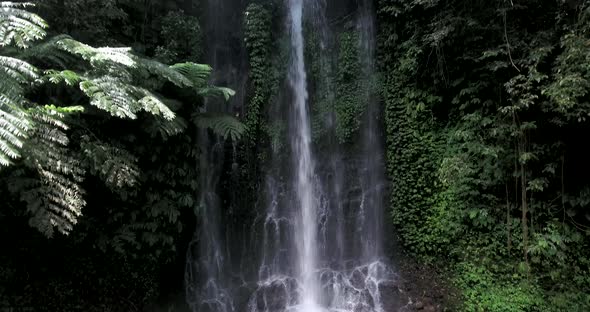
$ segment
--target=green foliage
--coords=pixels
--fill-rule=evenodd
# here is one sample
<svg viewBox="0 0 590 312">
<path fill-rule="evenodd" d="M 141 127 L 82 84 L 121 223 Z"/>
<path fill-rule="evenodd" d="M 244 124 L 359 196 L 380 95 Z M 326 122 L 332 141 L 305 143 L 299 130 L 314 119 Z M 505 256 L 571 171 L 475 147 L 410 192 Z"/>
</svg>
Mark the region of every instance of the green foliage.
<svg viewBox="0 0 590 312">
<path fill-rule="evenodd" d="M 280 119 L 267 121 L 265 117 L 272 103 L 276 98 L 284 69 L 286 65 L 281 63 L 284 59 L 281 54 L 276 55 L 275 51 L 279 48 L 273 37 L 273 16 L 270 6 L 254 2 L 247 6 L 243 16 L 243 22 L 244 42 L 248 57 L 249 73 L 248 89 L 245 104 L 245 111 L 244 122 L 246 126 L 246 131 L 238 153 L 240 167 L 239 176 L 239 191 L 235 193 L 246 203 L 240 207 L 249 214 L 254 212 L 257 199 L 258 187 L 262 180 L 263 176 L 260 171 L 263 160 L 268 151 L 264 146 L 263 142 L 268 142 L 272 136 L 278 132 L 273 130 L 271 124 L 281 123 Z"/>
<path fill-rule="evenodd" d="M 208 128 L 212 130 L 216 133 L 223 136 L 226 139 L 230 139 L 234 141 L 238 141 L 246 129 L 244 125 L 232 117 L 227 115 L 211 114 L 199 114 L 194 117 L 194 121 L 197 126 L 203 128 Z"/>
<path fill-rule="evenodd" d="M 362 102 L 365 98 L 366 90 L 363 90 L 363 82 L 359 79 L 362 73 L 360 52 L 359 51 L 359 40 L 358 33 L 350 31 L 339 34 L 338 58 L 335 83 L 336 83 L 336 93 L 334 107 L 336 123 L 336 134 L 340 142 L 351 142 L 354 134 L 358 132 L 364 111 L 367 103 Z"/>
<path fill-rule="evenodd" d="M 140 171 L 137 158 L 129 152 L 121 148 L 95 141 L 91 141 L 87 135 L 83 140 L 81 146 L 82 152 L 88 159 L 89 169 L 92 174 L 101 178 L 105 184 L 111 189 L 115 191 L 124 187 L 134 187 L 139 183 Z"/>
<path fill-rule="evenodd" d="M 3 41 L 6 45 L 13 42 L 19 47 L 30 47 L 30 52 L 23 53 L 19 50 L 6 50 L 18 57 L 0 56 L 0 79 L 3 83 L 0 91 L 0 164 L 7 166 L 22 157 L 22 162 L 17 164 L 20 169 L 12 173 L 11 192 L 27 204 L 27 209 L 32 216 L 30 224 L 49 237 L 53 236 L 55 227 L 60 233 L 69 234 L 82 214 L 82 209 L 86 204 L 82 184 L 87 172 L 101 179 L 111 191 L 120 193 L 121 197 L 128 197 L 124 189 L 138 187 L 141 171 L 138 158 L 120 144 L 100 140 L 89 129 L 74 130 L 77 141 L 73 147 L 67 133 L 70 129 L 69 123 L 86 124 L 66 117 L 83 110 L 77 107 L 68 107 L 59 102 L 57 106 L 38 106 L 27 97 L 27 93 L 40 89 L 65 86 L 75 97 L 79 97 L 71 87 L 77 87 L 88 99 L 89 104 L 115 117 L 137 119 L 141 111 L 154 116 L 153 126 L 146 129 L 159 134 L 164 139 L 182 132 L 188 126 L 183 118 L 176 118 L 176 114 L 169 105 L 174 103 L 158 92 L 168 83 L 180 89 L 188 89 L 193 99 L 211 96 L 220 96 L 226 100 L 234 94 L 233 90 L 208 85 L 207 81 L 212 69 L 208 66 L 189 62 L 169 66 L 136 55 L 128 48 L 96 48 L 79 42 L 67 36 L 59 36 L 42 44 L 37 48 L 28 42 L 43 36 L 30 34 L 41 29 L 31 29 L 33 22 L 40 27 L 45 23 L 37 16 L 20 9 L 21 5 L 9 3 L 2 3 L 3 8 L 0 23 L 5 28 Z M 193 118 L 198 127 L 208 127 L 221 136 L 238 140 L 245 131 L 245 126 L 231 116 L 209 116 L 196 114 Z M 67 64 L 76 69 L 46 69 L 43 76 L 37 68 L 22 60 L 18 56 L 48 66 L 62 66 Z M 152 212 L 148 217 L 158 217 Z M 96 137 L 90 141 L 89 134 Z"/>
<path fill-rule="evenodd" d="M 355 30 L 343 30 L 338 33 L 336 42 L 333 44 L 319 34 L 311 34 L 306 41 L 306 49 L 312 85 L 311 90 L 313 136 L 317 140 L 321 138 L 329 140 L 334 134 L 340 144 L 352 144 L 359 133 L 360 125 L 367 106 L 366 95 L 372 93 L 373 85 L 367 81 L 363 81 L 363 66 L 359 43 L 359 33 Z M 331 54 L 338 55 L 334 60 Z"/>
<path fill-rule="evenodd" d="M 0 88 L 0 165 L 5 166 L 11 164 L 13 159 L 19 158 L 21 154 L 20 151 L 31 127 L 31 123 L 30 118 L 24 108 L 25 100 L 23 94 L 26 87 L 31 85 L 35 79 L 39 77 L 37 69 L 25 62 L 18 59 L 8 57 L 0 56 L 0 78 L 3 82 Z"/>
<path fill-rule="evenodd" d="M 52 237 L 55 229 L 64 234 L 70 233 L 82 213 L 82 209 L 86 203 L 83 197 L 84 191 L 80 184 L 84 180 L 85 171 L 80 162 L 68 148 L 69 140 L 65 132 L 69 128 L 64 121 L 65 115 L 78 112 L 82 109 L 77 107 L 69 108 L 50 106 L 32 108 L 28 111 L 34 124 L 33 130 L 23 149 L 26 155 L 24 161 L 25 167 L 35 171 L 36 178 L 25 176 L 23 171 L 17 171 L 10 186 L 11 192 L 19 194 L 22 201 L 27 202 L 27 210 L 31 215 L 30 224 L 48 237 Z"/>
<path fill-rule="evenodd" d="M 182 61 L 190 61 L 197 62 L 202 52 L 202 32 L 197 17 L 185 15 L 183 11 L 171 11 L 161 21 L 162 24 L 160 34 L 161 38 L 165 38 L 165 43 L 156 47 L 155 54 L 155 58 L 165 63 L 172 63 Z"/>
<path fill-rule="evenodd" d="M 268 73 L 272 71 L 271 54 L 273 45 L 272 40 L 272 31 L 271 26 L 272 20 L 272 16 L 267 8 L 257 3 L 252 3 L 246 9 L 244 21 L 245 43 L 248 51 L 252 89 L 252 95 L 248 104 L 248 108 L 246 116 L 246 123 L 248 130 L 247 136 L 249 144 L 255 145 L 256 136 L 259 136 L 261 128 L 261 122 L 264 106 L 269 101 L 272 94 L 273 77 Z"/>
<path fill-rule="evenodd" d="M 464 296 L 464 311 L 491 311 L 506 312 L 529 311 L 548 311 L 546 306 L 544 306 L 542 290 L 530 284 L 524 279 L 518 277 L 504 281 L 499 279 L 491 272 L 484 267 L 470 263 L 460 263 L 457 267 L 459 279 L 456 282 L 461 289 L 465 289 Z"/>
<path fill-rule="evenodd" d="M 201 179 L 196 165 L 201 155 L 198 128 L 206 127 L 219 136 L 238 141 L 246 131 L 245 125 L 232 116 L 200 114 L 205 98 L 216 97 L 225 102 L 235 94 L 231 89 L 210 85 L 211 66 L 197 63 L 202 50 L 202 42 L 197 19 L 179 10 L 191 11 L 191 7 L 180 1 L 71 1 L 42 0 L 38 9 L 28 5 L 2 2 L 0 10 L 0 179 L 3 202 L 0 217 L 2 237 L 18 237 L 6 250 L 10 257 L 0 256 L 0 278 L 12 286 L 0 288 L 0 306 L 24 308 L 42 306 L 49 311 L 129 311 L 150 309 L 148 304 L 167 289 L 158 289 L 162 277 L 176 274 L 162 274 L 161 270 L 184 256 L 176 247 L 183 245 L 183 235 L 192 231 Z M 45 39 L 46 22 L 26 9 L 35 10 L 51 20 L 50 37 Z M 156 53 L 160 61 L 144 56 Z M 87 303 L 97 299 L 101 302 L 90 307 Z M 22 278 L 34 274 L 35 279 Z M 63 32 L 73 35 L 54 35 Z M 95 47 L 107 44 L 111 47 Z"/>
<path fill-rule="evenodd" d="M 579 122 L 585 121 L 590 107 L 588 107 L 588 90 L 590 86 L 590 68 L 588 67 L 590 63 L 590 55 L 585 47 L 588 42 L 588 35 L 590 30 L 588 20 L 588 7 L 585 7 L 580 16 L 582 20 L 572 29 L 568 31 L 561 37 L 560 44 L 562 50 L 561 54 L 556 57 L 553 80 L 542 93 L 548 96 L 554 106 L 552 108 L 564 114 L 567 120 L 575 120 Z"/>
<path fill-rule="evenodd" d="M 588 268 L 588 218 L 582 218 L 583 208 L 568 200 L 568 189 L 586 188 L 585 173 L 566 168 L 583 166 L 584 155 L 571 135 L 585 133 L 587 112 L 587 49 L 581 47 L 587 43 L 586 3 L 575 3 L 577 13 L 571 11 L 569 5 L 497 2 L 498 10 L 489 8 L 490 3 L 477 2 L 465 7 L 457 2 L 382 0 L 378 7 L 381 24 L 379 33 L 381 84 L 385 105 L 388 152 L 388 169 L 392 184 L 391 213 L 402 243 L 418 257 L 443 265 L 453 272 L 455 283 L 464 295 L 463 311 L 588 311 L 588 282 L 584 277 Z M 581 192 L 573 197 L 583 200 L 588 196 Z M 579 14 L 575 20 L 564 17 Z"/>
<path fill-rule="evenodd" d="M 131 30 L 125 21 L 131 17 L 126 13 L 122 6 L 123 3 L 132 1 L 108 0 L 40 0 L 36 2 L 39 4 L 38 13 L 46 17 L 53 29 L 57 30 L 58 33 L 67 33 L 85 41 L 94 40 L 93 44 L 108 45 L 115 43 L 117 38 L 110 38 L 111 29 L 117 26 L 131 32 Z M 68 18 L 64 18 L 64 14 L 67 14 Z"/>
<path fill-rule="evenodd" d="M 412 82 L 417 69 L 417 58 L 422 54 L 413 41 L 409 41 L 400 48 L 400 56 L 397 62 L 391 65 L 389 72 L 385 77 L 386 87 L 382 90 L 386 105 L 385 110 L 388 151 L 387 150 L 388 171 L 391 178 L 393 187 L 391 199 L 393 221 L 398 227 L 399 234 L 408 248 L 416 253 L 427 254 L 440 246 L 433 245 L 437 239 L 450 240 L 450 238 L 437 237 L 438 231 L 433 231 L 432 224 L 440 220 L 431 218 L 442 217 L 446 214 L 445 207 L 448 203 L 440 202 L 435 209 L 438 186 L 436 179 L 436 170 L 438 165 L 440 149 L 437 134 L 431 130 L 435 125 L 427 109 L 440 101 L 438 97 L 416 88 Z M 452 198 L 453 193 L 445 197 L 442 196 L 438 199 Z M 449 224 L 441 224 L 442 229 Z M 440 210 L 436 214 L 433 210 Z"/>
<path fill-rule="evenodd" d="M 47 25 L 43 19 L 37 15 L 26 10 L 27 6 L 32 8 L 33 4 L 25 2 L 20 3 L 7 1 L 0 3 L 0 47 L 8 46 L 13 44 L 20 48 L 28 48 L 31 42 L 44 38 L 46 34 L 45 29 Z"/>
</svg>

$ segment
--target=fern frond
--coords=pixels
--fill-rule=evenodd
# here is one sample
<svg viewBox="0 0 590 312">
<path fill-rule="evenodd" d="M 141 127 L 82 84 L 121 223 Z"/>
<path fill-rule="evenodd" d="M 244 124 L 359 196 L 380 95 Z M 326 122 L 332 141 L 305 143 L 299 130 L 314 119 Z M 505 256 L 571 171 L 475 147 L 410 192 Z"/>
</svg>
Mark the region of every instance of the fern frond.
<svg viewBox="0 0 590 312">
<path fill-rule="evenodd" d="M 67 116 L 77 113 L 83 112 L 84 108 L 80 106 L 59 107 L 52 105 L 44 105 L 46 106 L 35 107 L 28 110 L 28 112 L 33 120 L 49 125 L 56 127 L 58 129 L 64 130 L 68 130 L 69 126 L 63 121 Z M 63 145 L 67 145 L 67 142 L 64 142 Z"/>
<path fill-rule="evenodd" d="M 175 117 L 175 113 L 165 104 L 157 97 L 150 92 L 144 89 L 136 89 L 141 93 L 139 94 L 145 95 L 138 102 L 141 106 L 143 110 L 157 116 L 160 116 L 167 120 L 173 120 Z"/>
<path fill-rule="evenodd" d="M 78 56 L 94 65 L 108 63 L 108 62 L 117 63 L 129 67 L 136 67 L 136 63 L 134 57 L 131 53 L 131 49 L 126 47 L 124 48 L 117 48 L 107 47 L 95 48 L 70 38 L 65 38 L 58 41 L 56 44 L 59 48 L 65 51 Z"/>
<path fill-rule="evenodd" d="M 74 71 L 68 70 L 61 71 L 51 70 L 46 70 L 44 78 L 48 81 L 55 84 L 59 84 L 63 82 L 69 86 L 73 86 L 78 84 L 85 79 Z"/>
<path fill-rule="evenodd" d="M 85 141 L 82 145 L 82 149 L 84 154 L 89 161 L 91 171 L 100 177 L 110 189 L 115 190 L 125 187 L 133 187 L 139 183 L 140 170 L 138 163 L 138 158 L 127 151 L 121 148 L 95 141 L 90 141 L 85 137 Z"/>
<path fill-rule="evenodd" d="M 79 184 L 66 175 L 53 173 L 49 170 L 45 170 L 40 163 L 37 168 L 40 179 L 35 187 L 22 193 L 20 198 L 27 203 L 27 209 L 31 214 L 30 225 L 36 228 L 42 233 L 48 237 L 54 236 L 54 228 L 63 234 L 69 234 L 72 230 L 78 219 L 81 215 L 81 211 L 86 203 L 83 198 L 84 192 Z"/>
<path fill-rule="evenodd" d="M 67 146 L 69 142 L 65 131 L 68 127 L 63 120 L 68 114 L 81 111 L 79 107 L 61 108 L 53 106 L 34 107 L 28 111 L 35 124 L 34 131 L 24 147 L 26 151 L 25 164 L 37 171 L 39 179 L 37 183 L 33 184 L 32 188 L 22 193 L 21 197 L 27 204 L 27 209 L 32 215 L 29 223 L 51 238 L 55 229 L 64 234 L 68 234 L 73 228 L 81 214 L 82 209 L 86 203 L 83 197 L 84 191 L 81 186 L 85 172 L 79 159 L 73 156 Z"/>
<path fill-rule="evenodd" d="M 171 68 L 180 73 L 189 80 L 190 80 L 194 88 L 200 88 L 206 86 L 208 80 L 212 72 L 212 68 L 208 65 L 204 64 L 200 64 L 189 62 L 185 63 L 181 63 L 172 65 Z"/>
<path fill-rule="evenodd" d="M 10 105 L 14 107 L 22 107 L 22 103 L 24 102 L 23 94 L 26 86 L 31 85 L 35 80 L 39 78 L 38 71 L 35 67 L 26 62 L 16 58 L 0 56 L 0 81 L 2 82 L 0 85 L 0 93 L 3 97 L 2 102 L 6 105 Z"/>
<path fill-rule="evenodd" d="M 176 116 L 173 111 L 155 95 L 146 89 L 134 86 L 123 80 L 117 77 L 109 76 L 104 76 L 99 78 L 84 80 L 80 83 L 80 88 L 90 99 L 91 104 L 110 113 L 111 115 L 122 118 L 136 119 L 138 112 L 142 110 L 152 114 L 170 120 Z"/>
<path fill-rule="evenodd" d="M 90 103 L 95 106 L 110 113 L 112 115 L 121 118 L 137 119 L 136 113 L 140 111 L 141 107 L 134 95 L 130 85 L 122 81 L 116 77 L 108 76 L 100 77 L 100 78 L 85 80 L 80 83 L 80 88 L 90 99 Z"/>
<path fill-rule="evenodd" d="M 7 166 L 11 164 L 13 160 L 20 158 L 21 154 L 20 150 L 22 148 L 31 126 L 31 122 L 28 115 L 17 101 L 20 101 L 9 97 L 5 94 L 0 93 L 0 166 Z"/>
<path fill-rule="evenodd" d="M 192 87 L 193 83 L 190 79 L 186 77 L 181 73 L 170 66 L 164 64 L 150 59 L 138 58 L 137 61 L 138 63 L 138 67 L 142 68 L 146 70 L 150 73 L 162 78 L 170 82 L 179 87 Z"/>
<path fill-rule="evenodd" d="M 25 100 L 23 96 L 24 90 L 25 90 L 24 86 L 0 73 L 0 80 L 3 80 L 3 83 L 0 84 L 0 94 L 4 95 L 7 98 L 13 103 L 20 106 Z"/>
<path fill-rule="evenodd" d="M 228 115 L 220 114 L 216 114 L 207 113 L 203 114 L 198 114 L 193 116 L 193 120 L 198 127 L 211 129 L 215 133 L 225 138 L 226 139 L 230 138 L 235 141 L 239 140 L 246 130 L 246 126 L 234 117 Z"/>
<path fill-rule="evenodd" d="M 199 95 L 203 96 L 204 97 L 223 97 L 226 101 L 230 99 L 231 97 L 235 95 L 235 91 L 229 88 L 223 87 L 205 87 L 207 88 L 203 88 L 199 91 Z"/>
<path fill-rule="evenodd" d="M 29 83 L 34 80 L 39 78 L 38 70 L 33 66 L 26 62 L 22 60 L 15 58 L 3 56 L 0 56 L 0 74 L 7 78 L 12 79 L 19 83 L 24 84 Z"/>
<path fill-rule="evenodd" d="M 35 14 L 24 10 L 28 7 L 32 7 L 34 5 L 30 3 L 0 2 L 0 46 L 7 46 L 13 44 L 21 48 L 28 48 L 30 42 L 41 39 L 46 36 L 45 28 L 47 28 L 47 24 L 42 18 Z"/>
<path fill-rule="evenodd" d="M 158 134 L 163 140 L 167 140 L 171 137 L 179 134 L 185 131 L 187 127 L 187 122 L 182 117 L 178 116 L 171 120 L 167 120 L 163 118 L 153 118 L 148 125 L 147 130 L 153 138 Z"/>
<path fill-rule="evenodd" d="M 70 39 L 70 37 L 66 35 L 59 35 L 34 45 L 23 51 L 18 51 L 17 56 L 21 59 L 30 61 L 34 60 L 38 63 L 46 64 L 50 68 L 56 68 L 65 69 L 71 66 L 77 60 L 77 56 L 65 51 L 58 46 L 58 41 L 65 39 Z"/>
</svg>

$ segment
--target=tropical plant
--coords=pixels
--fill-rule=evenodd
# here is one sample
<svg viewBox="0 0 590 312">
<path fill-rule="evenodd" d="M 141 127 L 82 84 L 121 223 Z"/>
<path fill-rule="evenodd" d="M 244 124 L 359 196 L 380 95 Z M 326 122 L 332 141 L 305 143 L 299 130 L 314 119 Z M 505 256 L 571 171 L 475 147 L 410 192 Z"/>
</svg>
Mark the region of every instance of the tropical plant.
<svg viewBox="0 0 590 312">
<path fill-rule="evenodd" d="M 27 209 L 32 215 L 31 224 L 48 236 L 52 236 L 54 228 L 67 235 L 76 223 L 85 204 L 82 182 L 88 173 L 98 176 L 110 187 L 119 188 L 136 185 L 140 174 L 137 158 L 129 151 L 101 140 L 89 140 L 90 129 L 82 131 L 82 140 L 73 145 L 68 135 L 71 125 L 79 124 L 72 115 L 85 111 L 97 115 L 90 107 L 106 112 L 115 118 L 136 119 L 143 113 L 151 114 L 155 131 L 165 138 L 179 134 L 187 128 L 187 122 L 173 111 L 174 101 L 159 92 L 169 84 L 188 94 L 193 99 L 200 97 L 221 96 L 226 100 L 233 95 L 233 90 L 208 85 L 211 67 L 194 63 L 185 63 L 169 66 L 134 54 L 130 48 L 94 47 L 79 42 L 68 36 L 59 36 L 37 43 L 46 36 L 45 30 L 47 26 L 43 19 L 27 10 L 33 4 L 25 3 L 1 2 L 0 7 L 0 53 L 0 82 L 0 166 L 18 165 L 18 170 L 11 172 L 13 182 L 9 188 L 27 204 Z M 196 126 L 209 128 L 222 137 L 238 140 L 246 128 L 234 116 L 194 114 L 193 118 Z M 55 105 L 38 105 L 34 93 L 47 93 L 50 88 L 67 89 L 80 105 L 71 107 L 63 105 L 63 99 L 57 99 Z M 76 89 L 83 97 L 76 96 Z"/>
</svg>

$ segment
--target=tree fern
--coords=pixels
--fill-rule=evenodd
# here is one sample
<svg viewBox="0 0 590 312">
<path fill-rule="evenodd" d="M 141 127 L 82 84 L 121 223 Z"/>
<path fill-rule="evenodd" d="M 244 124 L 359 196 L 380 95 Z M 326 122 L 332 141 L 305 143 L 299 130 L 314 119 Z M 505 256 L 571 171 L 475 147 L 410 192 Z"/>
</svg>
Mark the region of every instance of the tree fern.
<svg viewBox="0 0 590 312">
<path fill-rule="evenodd" d="M 6 52 L 9 55 L 17 56 L 21 59 L 29 61 L 34 61 L 38 64 L 42 64 L 50 68 L 63 69 L 71 68 L 72 66 L 77 64 L 77 56 L 61 48 L 58 44 L 61 40 L 67 39 L 71 39 L 71 37 L 64 35 L 58 35 L 30 46 L 30 47 L 25 50 L 10 50 Z"/>
<path fill-rule="evenodd" d="M 207 88 L 202 88 L 199 92 L 200 95 L 204 97 L 221 97 L 225 99 L 226 101 L 228 100 L 235 95 L 235 91 L 229 88 L 223 87 L 205 87 Z"/>
<path fill-rule="evenodd" d="M 162 118 L 155 118 L 149 121 L 146 129 L 150 134 L 153 137 L 159 136 L 165 141 L 171 137 L 179 134 L 183 132 L 187 127 L 187 123 L 185 119 L 179 116 L 171 120 L 167 120 Z"/>
<path fill-rule="evenodd" d="M 208 80 L 211 73 L 212 69 L 209 65 L 188 62 L 171 65 L 170 68 L 181 74 L 185 77 L 190 80 L 192 88 L 202 88 L 206 86 Z"/>
<path fill-rule="evenodd" d="M 44 20 L 37 15 L 25 10 L 25 8 L 34 6 L 30 3 L 0 2 L 0 46 L 7 46 L 13 44 L 21 48 L 28 48 L 31 42 L 43 38 L 46 34 L 45 29 L 47 25 Z"/>
<path fill-rule="evenodd" d="M 38 229 L 44 234 L 49 237 L 53 236 L 55 229 L 64 234 L 68 234 L 73 228 L 82 213 L 82 209 L 86 203 L 83 197 L 84 191 L 80 185 L 85 174 L 81 161 L 67 148 L 69 141 L 65 132 L 69 127 L 62 121 L 66 114 L 80 111 L 80 107 L 66 108 L 59 108 L 52 106 L 34 107 L 28 111 L 35 124 L 32 134 L 25 146 L 26 153 L 25 162 L 28 167 L 36 171 L 38 179 L 28 180 L 20 198 L 27 203 L 27 209 L 32 215 L 30 224 Z"/>
<path fill-rule="evenodd" d="M 18 159 L 21 155 L 20 150 L 22 148 L 31 124 L 25 111 L 23 111 L 20 107 L 13 105 L 11 99 L 0 93 L 0 166 L 7 166 L 11 164 L 14 159 Z"/>
<path fill-rule="evenodd" d="M 241 136 L 242 136 L 246 129 L 245 125 L 233 117 L 228 115 L 222 114 L 205 113 L 201 114 L 194 115 L 193 120 L 198 127 L 205 128 L 209 128 L 215 133 L 227 139 L 231 139 L 235 141 L 239 140 Z"/>
<path fill-rule="evenodd" d="M 27 113 L 23 109 L 24 98 L 23 93 L 26 85 L 30 85 L 34 80 L 38 78 L 37 69 L 25 62 L 15 58 L 0 56 L 0 158 L 0 166 L 5 166 L 11 164 L 13 160 L 20 157 L 20 151 L 27 136 L 27 132 L 31 127 L 31 123 Z"/>
<path fill-rule="evenodd" d="M 0 56 L 0 167 L 9 165 L 20 158 L 11 189 L 24 202 L 31 216 L 30 224 L 49 237 L 56 231 L 65 234 L 70 233 L 77 222 L 86 203 L 81 185 L 87 170 L 104 181 L 111 190 L 124 194 L 122 189 L 137 187 L 141 173 L 138 158 L 121 145 L 104 143 L 97 138 L 90 140 L 86 135 L 90 129 L 78 129 L 76 137 L 81 139 L 81 150 L 69 147 L 67 116 L 82 109 L 78 107 L 40 106 L 27 99 L 28 93 L 39 87 L 43 92 L 53 84 L 60 84 L 70 90 L 73 97 L 86 96 L 89 104 L 118 118 L 137 119 L 142 112 L 152 115 L 146 121 L 149 126 L 142 129 L 153 136 L 159 136 L 165 140 L 184 131 L 188 125 L 185 119 L 176 116 L 175 111 L 184 112 L 183 103 L 168 100 L 158 93 L 166 82 L 200 97 L 221 97 L 227 100 L 234 95 L 233 90 L 209 85 L 208 81 L 212 70 L 210 66 L 196 63 L 183 63 L 170 66 L 138 56 L 126 47 L 93 47 L 63 35 L 33 44 L 33 41 L 44 38 L 46 24 L 40 17 L 25 10 L 29 5 L 10 2 L 0 2 L 0 47 L 4 47 Z M 236 118 L 224 115 L 198 114 L 192 119 L 197 126 L 210 128 L 219 135 L 236 141 L 242 134 L 245 128 Z M 168 199 L 153 202 L 147 225 L 160 215 L 156 207 L 166 208 L 169 214 L 177 195 L 171 194 Z M 178 217 L 169 215 L 171 224 Z M 34 64 L 46 70 L 39 70 L 31 64 Z M 152 230 L 143 234 L 153 235 Z"/>
<path fill-rule="evenodd" d="M 97 48 L 87 45 L 73 39 L 66 37 L 56 42 L 57 47 L 65 51 L 78 56 L 89 62 L 94 66 L 99 66 L 102 64 L 111 62 L 130 67 L 135 67 L 136 63 L 132 54 L 130 53 L 131 49 L 126 47 L 120 48 L 105 47 Z"/>
<path fill-rule="evenodd" d="M 181 88 L 190 87 L 194 87 L 193 81 L 179 71 L 175 70 L 173 66 L 172 67 L 156 61 L 142 58 L 138 58 L 137 61 L 139 65 L 139 69 L 145 71 L 158 77 L 164 78 L 166 80 Z M 206 72 L 209 73 L 209 71 Z"/>
<path fill-rule="evenodd" d="M 125 149 L 114 146 L 97 141 L 90 141 L 88 137 L 85 137 L 82 144 L 82 150 L 89 164 L 90 172 L 100 177 L 111 190 L 115 191 L 124 187 L 131 187 L 136 186 L 139 182 L 140 170 L 138 164 L 138 158 L 133 155 Z"/>
</svg>

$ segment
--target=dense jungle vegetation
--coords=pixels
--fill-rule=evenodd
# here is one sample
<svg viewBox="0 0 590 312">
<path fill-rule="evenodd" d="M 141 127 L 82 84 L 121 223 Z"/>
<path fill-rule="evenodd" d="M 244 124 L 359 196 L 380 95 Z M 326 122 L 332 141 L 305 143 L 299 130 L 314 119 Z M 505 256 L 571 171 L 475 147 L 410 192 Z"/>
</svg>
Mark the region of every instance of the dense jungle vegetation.
<svg viewBox="0 0 590 312">
<path fill-rule="evenodd" d="M 279 137 L 285 126 L 264 118 L 271 102 L 280 97 L 278 90 L 285 68 L 285 42 L 279 33 L 282 1 L 244 1 L 243 27 L 235 31 L 236 38 L 242 36 L 248 62 L 248 80 L 244 106 L 228 114 L 204 112 L 204 102 L 227 102 L 235 91 L 209 82 L 213 69 L 206 64 L 207 44 L 205 0 L 40 0 L 34 3 L 0 2 L 0 226 L 0 311 L 183 311 L 185 254 L 199 215 L 198 191 L 202 188 L 198 164 L 202 153 L 198 129 L 210 129 L 210 136 L 224 138 L 231 157 L 224 158 L 220 189 L 227 195 L 227 223 L 248 223 L 253 216 L 268 147 L 284 144 Z M 357 31 L 341 20 L 342 30 L 336 37 L 338 67 L 329 86 L 311 85 L 314 117 L 327 110 L 336 110 L 336 138 L 345 146 L 354 146 L 364 108 L 357 95 L 364 88 L 377 88 L 380 98 L 389 183 L 389 217 L 394 226 L 390 234 L 417 263 L 437 267 L 457 290 L 460 301 L 451 311 L 590 311 L 590 151 L 585 143 L 590 133 L 590 0 L 379 0 L 374 3 L 377 20 L 377 82 L 368 86 L 355 83 L 364 66 L 358 60 Z M 326 137 L 320 123 L 312 119 L 315 137 Z M 309 36 L 308 54 L 319 52 L 313 36 Z M 318 78 L 320 64 L 310 63 L 310 77 Z"/>
</svg>

